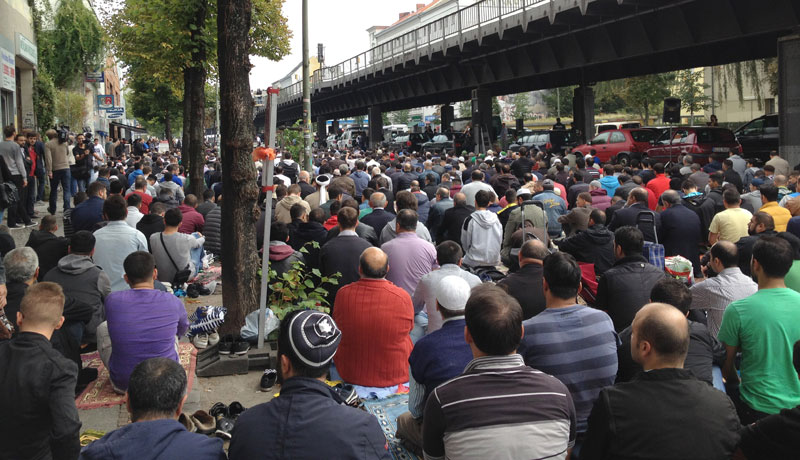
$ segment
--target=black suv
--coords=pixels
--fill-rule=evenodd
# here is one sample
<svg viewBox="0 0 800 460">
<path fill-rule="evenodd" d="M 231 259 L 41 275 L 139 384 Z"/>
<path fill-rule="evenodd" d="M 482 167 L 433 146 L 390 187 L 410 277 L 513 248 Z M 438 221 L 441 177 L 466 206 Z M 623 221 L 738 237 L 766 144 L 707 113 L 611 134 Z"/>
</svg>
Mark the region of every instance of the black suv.
<svg viewBox="0 0 800 460">
<path fill-rule="evenodd" d="M 395 152 L 399 152 L 402 150 L 409 152 L 420 151 L 423 143 L 427 141 L 424 135 L 420 133 L 407 133 L 409 134 L 398 135 L 389 145 L 389 149 Z"/>
<path fill-rule="evenodd" d="M 740 127 L 734 133 L 743 150 L 743 157 L 753 157 L 765 160 L 769 159 L 769 151 L 778 150 L 779 141 L 778 118 L 778 114 L 770 114 L 759 117 Z"/>
</svg>

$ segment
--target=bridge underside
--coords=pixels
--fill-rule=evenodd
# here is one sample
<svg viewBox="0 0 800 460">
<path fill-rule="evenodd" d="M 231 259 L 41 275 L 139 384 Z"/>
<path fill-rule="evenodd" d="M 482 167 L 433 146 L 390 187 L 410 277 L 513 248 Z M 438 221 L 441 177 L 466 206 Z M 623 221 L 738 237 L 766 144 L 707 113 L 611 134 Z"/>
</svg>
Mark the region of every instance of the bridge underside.
<svg viewBox="0 0 800 460">
<path fill-rule="evenodd" d="M 333 119 L 368 113 L 369 106 L 379 106 L 383 112 L 467 100 L 472 89 L 483 88 L 496 95 L 581 84 L 682 69 L 776 56 L 778 38 L 790 33 L 800 25 L 800 2 L 792 0 L 602 0 L 589 4 L 584 14 L 577 7 L 557 14 L 553 23 L 546 17 L 526 22 L 523 15 L 501 20 L 494 28 L 496 32 L 469 40 L 468 35 L 442 46 L 443 50 L 427 52 L 425 47 L 419 47 L 412 58 L 341 84 L 314 89 L 312 96 L 312 117 L 316 119 Z M 300 100 L 278 105 L 278 123 L 292 122 L 302 117 Z"/>
</svg>

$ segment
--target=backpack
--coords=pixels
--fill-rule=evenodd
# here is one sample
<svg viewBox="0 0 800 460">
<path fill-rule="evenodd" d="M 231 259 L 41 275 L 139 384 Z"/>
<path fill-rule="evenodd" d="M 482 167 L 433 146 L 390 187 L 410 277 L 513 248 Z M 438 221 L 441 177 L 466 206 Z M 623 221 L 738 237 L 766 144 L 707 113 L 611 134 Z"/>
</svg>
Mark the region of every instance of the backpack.
<svg viewBox="0 0 800 460">
<path fill-rule="evenodd" d="M 289 178 L 292 184 L 297 183 L 299 172 L 299 166 L 297 162 L 288 163 L 284 161 L 281 161 L 280 165 L 283 169 L 283 174 Z"/>
</svg>

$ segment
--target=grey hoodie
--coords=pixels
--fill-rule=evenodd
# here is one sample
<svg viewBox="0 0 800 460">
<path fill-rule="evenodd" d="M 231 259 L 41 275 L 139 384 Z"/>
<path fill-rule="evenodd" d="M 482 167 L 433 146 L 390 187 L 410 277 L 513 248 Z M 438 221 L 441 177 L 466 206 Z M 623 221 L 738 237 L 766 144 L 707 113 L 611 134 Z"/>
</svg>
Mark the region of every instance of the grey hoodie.
<svg viewBox="0 0 800 460">
<path fill-rule="evenodd" d="M 488 210 L 477 210 L 467 217 L 464 223 L 461 235 L 461 241 L 464 252 L 463 264 L 470 266 L 497 266 L 500 262 L 500 253 L 502 241 L 502 226 L 496 214 Z"/>
<path fill-rule="evenodd" d="M 108 276 L 101 268 L 94 264 L 90 256 L 74 254 L 69 254 L 60 259 L 56 267 L 48 271 L 43 280 L 57 283 L 63 288 L 65 296 L 65 310 L 72 308 L 78 309 L 91 308 L 93 312 L 91 321 L 85 326 L 84 335 L 84 342 L 95 342 L 95 333 L 97 326 L 105 320 L 104 299 L 111 291 L 111 284 Z"/>
</svg>

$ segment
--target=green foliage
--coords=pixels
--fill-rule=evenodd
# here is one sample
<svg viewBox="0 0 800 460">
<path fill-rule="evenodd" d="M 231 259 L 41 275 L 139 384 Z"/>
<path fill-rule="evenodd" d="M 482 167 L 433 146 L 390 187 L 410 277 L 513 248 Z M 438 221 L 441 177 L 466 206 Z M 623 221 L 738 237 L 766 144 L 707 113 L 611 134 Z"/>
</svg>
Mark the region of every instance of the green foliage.
<svg viewBox="0 0 800 460">
<path fill-rule="evenodd" d="M 298 120 L 290 127 L 284 128 L 277 133 L 276 140 L 276 144 L 282 148 L 288 150 L 293 156 L 293 158 L 299 158 L 300 152 L 304 150 L 304 143 L 302 131 L 302 120 Z"/>
<path fill-rule="evenodd" d="M 639 115 L 643 120 L 645 125 L 649 125 L 649 117 L 651 112 L 663 104 L 663 98 L 670 96 L 670 88 L 674 85 L 675 79 L 675 73 L 668 73 L 654 74 L 629 78 L 625 80 L 625 84 L 623 97 L 629 110 Z"/>
<path fill-rule="evenodd" d="M 529 116 L 528 103 L 529 97 L 529 93 L 519 93 L 514 95 L 512 100 L 514 107 L 512 114 L 513 119 L 525 119 Z"/>
<path fill-rule="evenodd" d="M 391 117 L 392 124 L 399 124 L 408 125 L 410 118 L 410 110 L 401 110 L 392 112 Z"/>
<path fill-rule="evenodd" d="M 329 304 L 327 300 L 328 291 L 322 286 L 329 285 L 337 285 L 341 274 L 337 273 L 329 277 L 323 276 L 318 269 L 306 270 L 306 265 L 302 262 L 296 261 L 291 269 L 279 276 L 275 270 L 269 270 L 269 288 L 268 305 L 281 321 L 287 314 L 296 310 L 313 309 L 327 313 L 330 311 Z M 315 248 L 319 248 L 319 242 L 310 242 L 305 245 L 311 245 Z M 305 246 L 299 250 L 304 253 L 309 253 Z"/>
<path fill-rule="evenodd" d="M 499 99 L 496 97 L 492 97 L 491 101 L 492 107 L 492 116 L 499 116 L 501 112 L 501 108 L 499 103 Z"/>
<path fill-rule="evenodd" d="M 33 94 L 34 110 L 38 126 L 43 129 L 53 126 L 55 117 L 55 99 L 56 95 L 55 88 L 52 78 L 46 70 L 40 70 L 35 76 L 33 84 Z"/>
<path fill-rule="evenodd" d="M 77 132 L 83 128 L 87 114 L 84 95 L 80 92 L 76 91 L 62 91 L 55 97 L 55 116 L 60 124 L 64 124 L 70 127 L 73 131 Z"/>
<path fill-rule="evenodd" d="M 543 95 L 543 101 L 548 110 L 548 114 L 553 117 L 561 116 L 562 117 L 571 117 L 573 114 L 573 105 L 572 105 L 574 90 L 577 86 L 567 86 L 569 87 L 564 87 L 545 91 Z"/>
<path fill-rule="evenodd" d="M 53 82 L 57 88 L 67 88 L 74 84 L 84 72 L 98 69 L 103 65 L 105 36 L 101 27 L 94 13 L 85 7 L 82 0 L 61 0 L 60 4 L 53 19 L 53 29 L 40 30 L 37 38 L 38 42 L 40 65 L 52 75 Z M 37 21 L 42 19 L 37 15 Z"/>
<path fill-rule="evenodd" d="M 624 80 L 614 80 L 610 81 L 598 82 L 594 89 L 595 97 L 595 107 L 596 113 L 617 113 L 623 110 L 625 106 L 625 102 L 623 98 Z"/>
<path fill-rule="evenodd" d="M 703 76 L 703 72 L 699 71 L 695 72 L 690 69 L 680 71 L 676 73 L 676 94 L 681 100 L 681 106 L 690 113 L 690 124 L 694 124 L 694 113 L 706 110 L 709 106 L 710 96 L 706 96 L 704 90 L 710 86 L 702 81 Z"/>
<path fill-rule="evenodd" d="M 169 85 L 151 78 L 140 77 L 129 81 L 129 91 L 126 96 L 127 103 L 133 116 L 142 123 L 143 127 L 151 133 L 165 138 L 166 125 L 169 121 L 171 134 L 177 132 L 182 123 L 183 105 L 180 99 Z"/>
<path fill-rule="evenodd" d="M 733 86 L 736 90 L 740 107 L 744 107 L 744 87 L 746 83 L 751 88 L 759 110 L 762 110 L 762 100 L 766 95 L 763 91 L 763 86 L 766 80 L 768 95 L 777 96 L 778 73 L 777 58 L 768 58 L 759 60 L 737 62 L 720 66 L 712 67 L 712 77 L 717 87 L 717 92 L 723 100 L 728 100 L 728 88 Z"/>
<path fill-rule="evenodd" d="M 459 118 L 470 118 L 472 115 L 472 105 L 471 101 L 463 101 L 458 103 L 457 109 Z"/>
</svg>

